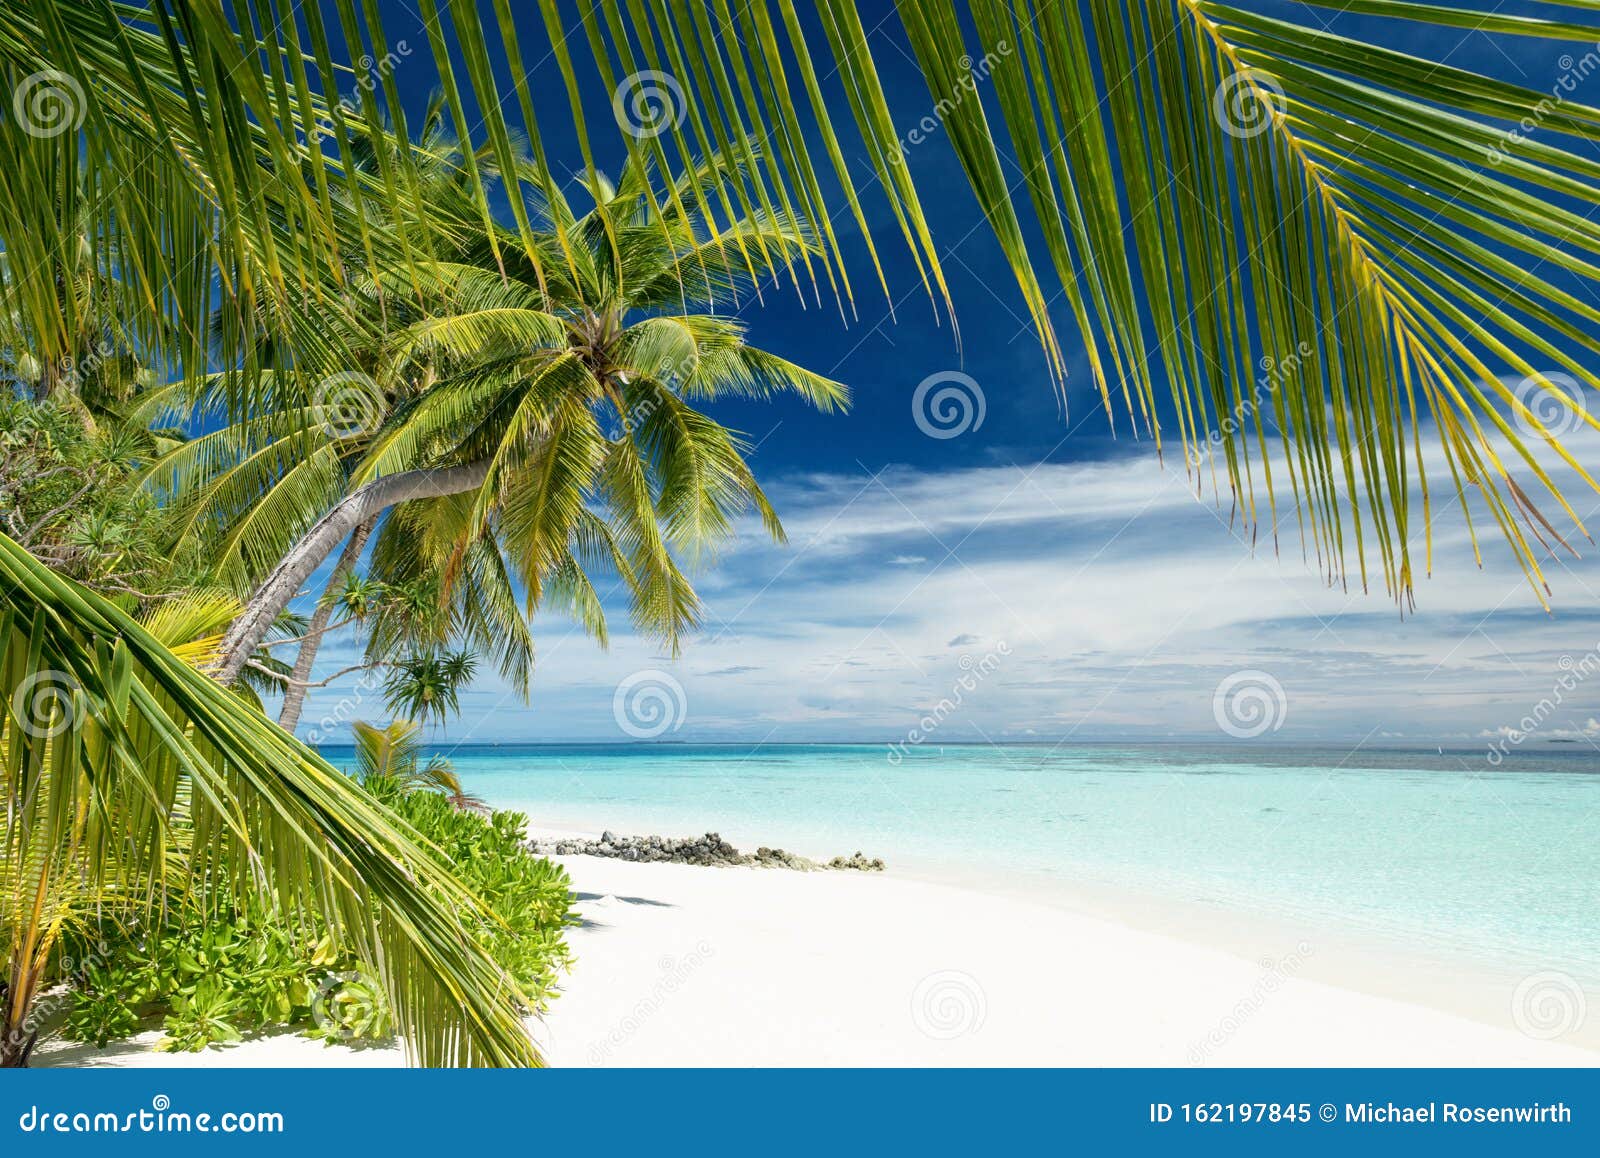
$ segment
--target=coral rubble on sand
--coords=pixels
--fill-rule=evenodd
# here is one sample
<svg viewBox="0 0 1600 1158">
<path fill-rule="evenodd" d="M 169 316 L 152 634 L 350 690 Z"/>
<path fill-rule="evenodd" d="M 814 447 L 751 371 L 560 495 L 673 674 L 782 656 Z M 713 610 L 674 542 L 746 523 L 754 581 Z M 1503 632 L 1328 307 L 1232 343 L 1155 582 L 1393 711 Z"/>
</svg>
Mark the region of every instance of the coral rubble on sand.
<svg viewBox="0 0 1600 1158">
<path fill-rule="evenodd" d="M 714 832 L 691 838 L 674 838 L 655 835 L 635 837 L 621 836 L 606 830 L 598 840 L 535 839 L 528 842 L 528 850 L 539 855 L 590 855 L 642 862 L 667 862 L 714 866 L 751 866 L 788 868 L 800 871 L 839 870 L 881 871 L 886 867 L 881 859 L 867 857 L 859 851 L 848 857 L 838 855 L 825 864 L 784 850 L 762 846 L 752 854 L 742 853 Z"/>
</svg>

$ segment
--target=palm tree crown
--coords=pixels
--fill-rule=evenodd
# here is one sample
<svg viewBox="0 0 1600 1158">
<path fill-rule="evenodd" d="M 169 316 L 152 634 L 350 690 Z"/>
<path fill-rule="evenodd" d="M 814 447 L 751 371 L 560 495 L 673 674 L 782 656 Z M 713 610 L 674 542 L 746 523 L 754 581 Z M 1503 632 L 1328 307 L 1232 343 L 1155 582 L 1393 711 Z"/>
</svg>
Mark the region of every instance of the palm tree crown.
<svg viewBox="0 0 1600 1158">
<path fill-rule="evenodd" d="M 179 448 L 148 471 L 147 484 L 182 507 L 183 544 L 203 542 L 223 581 L 277 611 L 299 585 L 276 581 L 291 566 L 302 581 L 346 534 L 316 536 L 356 497 L 387 486 L 408 501 L 382 504 L 342 529 L 352 534 L 386 512 L 372 549 L 374 576 L 396 591 L 431 584 L 450 614 L 433 619 L 430 646 L 461 636 L 498 657 L 506 674 L 525 680 L 532 645 L 515 609 L 560 608 L 603 641 L 607 628 L 595 571 L 613 572 L 628 595 L 635 625 L 675 649 L 699 621 L 699 603 L 685 568 L 715 550 L 741 512 L 754 508 L 774 537 L 782 527 L 749 468 L 743 441 L 702 409 L 719 398 L 791 392 L 827 412 L 846 405 L 846 387 L 747 343 L 737 318 L 697 310 L 736 305 L 763 278 L 815 251 L 793 219 L 762 213 L 711 232 L 696 214 L 658 208 L 703 197 L 724 178 L 710 162 L 664 185 L 631 164 L 582 216 L 559 191 L 536 192 L 528 213 L 539 225 L 531 255 L 510 230 L 476 221 L 461 154 L 436 137 L 429 139 L 424 198 L 435 257 L 414 273 L 400 271 L 364 282 L 336 323 L 369 333 L 361 365 L 323 380 L 307 404 L 285 388 L 269 407 Z M 375 650 L 387 649 L 419 621 L 379 613 L 371 625 Z"/>
</svg>

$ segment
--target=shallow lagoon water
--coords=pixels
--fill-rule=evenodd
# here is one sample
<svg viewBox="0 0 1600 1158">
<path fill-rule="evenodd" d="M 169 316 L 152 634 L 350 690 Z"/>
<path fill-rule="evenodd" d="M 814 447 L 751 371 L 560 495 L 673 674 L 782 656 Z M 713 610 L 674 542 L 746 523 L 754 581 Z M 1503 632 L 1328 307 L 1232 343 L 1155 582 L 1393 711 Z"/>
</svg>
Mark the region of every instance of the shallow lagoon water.
<svg viewBox="0 0 1600 1158">
<path fill-rule="evenodd" d="M 548 827 L 689 835 L 715 829 L 742 847 L 768 843 L 819 856 L 861 850 L 903 868 L 1002 884 L 1020 879 L 1072 886 L 1107 886 L 1362 934 L 1506 965 L 1600 976 L 1600 758 L 1588 747 L 1513 754 L 1491 766 L 1483 749 L 1443 753 L 1243 746 L 919 746 L 892 758 L 888 745 L 636 746 L 468 746 L 448 751 L 469 790 Z M 336 764 L 348 753 L 329 749 Z"/>
</svg>

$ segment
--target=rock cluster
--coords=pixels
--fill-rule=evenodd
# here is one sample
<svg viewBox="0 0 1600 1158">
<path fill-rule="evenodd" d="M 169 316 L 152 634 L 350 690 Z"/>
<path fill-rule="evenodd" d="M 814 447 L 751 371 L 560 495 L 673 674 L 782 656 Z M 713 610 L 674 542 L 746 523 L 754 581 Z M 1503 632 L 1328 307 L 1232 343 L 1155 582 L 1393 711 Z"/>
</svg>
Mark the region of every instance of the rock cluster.
<svg viewBox="0 0 1600 1158">
<path fill-rule="evenodd" d="M 801 871 L 838 870 L 883 871 L 884 861 L 866 857 L 859 851 L 848 857 L 837 856 L 825 864 L 782 849 L 760 847 L 753 854 L 742 853 L 714 832 L 700 837 L 678 838 L 658 836 L 621 836 L 606 830 L 598 841 L 580 840 L 531 840 L 526 847 L 536 855 L 548 856 L 591 855 L 641 862 L 668 862 L 712 866 L 750 866 L 785 868 Z"/>
</svg>

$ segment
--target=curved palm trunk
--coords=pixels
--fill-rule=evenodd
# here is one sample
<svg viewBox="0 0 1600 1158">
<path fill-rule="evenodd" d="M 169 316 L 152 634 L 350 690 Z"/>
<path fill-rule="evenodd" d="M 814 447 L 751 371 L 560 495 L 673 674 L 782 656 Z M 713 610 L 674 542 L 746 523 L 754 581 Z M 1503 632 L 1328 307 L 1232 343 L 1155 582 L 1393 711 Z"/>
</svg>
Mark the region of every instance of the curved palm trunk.
<svg viewBox="0 0 1600 1158">
<path fill-rule="evenodd" d="M 308 685 L 315 658 L 333 611 L 332 596 L 357 563 L 376 522 L 375 517 L 359 525 L 348 540 L 330 576 L 323 598 L 316 607 L 298 652 L 291 676 L 291 681 L 286 687 L 278 725 L 292 734 L 297 725 L 308 690 Z"/>
<path fill-rule="evenodd" d="M 329 511 L 296 544 L 255 592 L 245 609 L 228 630 L 212 673 L 224 685 L 232 684 L 273 623 L 321 563 L 362 524 L 375 520 L 391 507 L 402 502 L 460 494 L 478 488 L 487 477 L 490 464 L 486 461 L 441 469 L 405 471 L 375 479 L 352 492 Z"/>
</svg>

